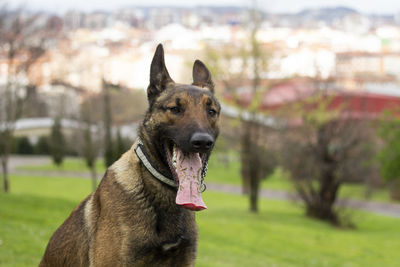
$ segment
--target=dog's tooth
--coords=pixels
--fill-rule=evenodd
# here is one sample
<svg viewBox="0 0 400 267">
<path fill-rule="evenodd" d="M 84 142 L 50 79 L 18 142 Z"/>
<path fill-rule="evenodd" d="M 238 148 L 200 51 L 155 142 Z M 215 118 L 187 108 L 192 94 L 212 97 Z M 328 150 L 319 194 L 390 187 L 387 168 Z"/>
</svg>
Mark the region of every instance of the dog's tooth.
<svg viewBox="0 0 400 267">
<path fill-rule="evenodd" d="M 172 161 L 175 162 L 176 162 L 176 147 L 174 144 L 172 154 L 173 154 Z"/>
<path fill-rule="evenodd" d="M 172 154 L 172 166 L 176 169 L 177 160 L 176 157 L 176 145 L 173 145 Z"/>
</svg>

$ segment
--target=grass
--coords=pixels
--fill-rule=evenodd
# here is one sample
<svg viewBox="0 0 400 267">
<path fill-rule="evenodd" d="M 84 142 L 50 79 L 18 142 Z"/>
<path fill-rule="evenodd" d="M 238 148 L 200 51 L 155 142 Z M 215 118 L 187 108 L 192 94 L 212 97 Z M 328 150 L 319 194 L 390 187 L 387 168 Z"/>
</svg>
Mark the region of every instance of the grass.
<svg viewBox="0 0 400 267">
<path fill-rule="evenodd" d="M 209 204 L 209 210 L 198 215 L 200 235 L 198 266 L 396 266 L 400 259 L 397 248 L 400 244 L 400 227 L 399 220 L 385 218 L 359 212 L 354 215 L 354 220 L 358 226 L 357 230 L 340 230 L 323 223 L 306 218 L 300 208 L 287 202 L 275 201 L 261 201 L 261 213 L 257 215 L 247 213 L 247 200 L 242 197 L 211 193 L 207 193 L 206 200 Z"/>
<path fill-rule="evenodd" d="M 209 165 L 208 174 L 206 178 L 206 182 L 232 184 L 241 186 L 240 165 L 237 157 L 234 153 L 230 153 L 228 158 L 220 153 L 216 153 L 210 158 Z M 349 198 L 365 200 L 370 200 L 382 202 L 390 202 L 390 195 L 387 189 L 376 189 L 371 192 L 370 196 L 366 196 L 366 189 L 365 185 L 359 184 L 345 184 L 340 188 L 339 197 L 344 198 Z M 55 171 L 76 172 L 87 172 L 88 170 L 83 160 L 79 158 L 67 158 L 61 167 L 59 167 L 53 164 L 20 166 L 18 169 L 28 171 L 47 171 L 51 172 Z M 294 191 L 287 174 L 279 168 L 277 168 L 274 173 L 262 181 L 261 187 L 265 189 L 288 191 Z M 104 164 L 102 159 L 98 159 L 96 163 L 97 173 L 101 174 L 105 172 Z"/>
<path fill-rule="evenodd" d="M 13 175 L 10 180 L 11 194 L 7 195 L 0 192 L 0 266 L 37 266 L 40 260 L 41 256 L 50 237 L 58 225 L 62 223 L 77 203 L 87 195 L 90 191 L 91 185 L 89 180 L 69 178 L 57 178 L 49 177 L 43 178 L 35 177 L 17 176 Z"/>
<path fill-rule="evenodd" d="M 203 196 L 209 209 L 196 214 L 199 227 L 199 247 L 196 267 L 213 266 L 362 266 L 398 266 L 400 259 L 398 251 L 400 244 L 400 220 L 378 216 L 357 211 L 353 218 L 358 227 L 356 230 L 340 230 L 323 223 L 311 220 L 303 216 L 301 207 L 288 202 L 262 200 L 260 204 L 261 210 L 259 215 L 252 214 L 247 211 L 247 199 L 243 197 L 211 192 L 206 192 Z M 0 194 L 0 266 L 37 266 L 48 240 L 53 232 L 65 219 L 74 207 L 89 193 L 91 186 L 89 180 L 68 178 L 46 178 L 19 176 L 13 175 L 11 179 L 11 194 Z"/>
</svg>

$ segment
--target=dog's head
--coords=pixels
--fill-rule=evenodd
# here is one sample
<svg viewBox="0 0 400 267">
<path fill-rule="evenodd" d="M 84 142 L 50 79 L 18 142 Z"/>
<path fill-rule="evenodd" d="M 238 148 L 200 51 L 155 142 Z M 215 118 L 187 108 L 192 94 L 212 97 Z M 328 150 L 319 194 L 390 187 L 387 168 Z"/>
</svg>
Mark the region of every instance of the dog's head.
<svg viewBox="0 0 400 267">
<path fill-rule="evenodd" d="M 150 81 L 147 92 L 149 107 L 144 124 L 146 134 L 152 142 L 158 154 L 158 158 L 166 165 L 174 178 L 179 184 L 178 188 L 177 203 L 195 210 L 202 209 L 201 203 L 189 200 L 188 194 L 191 190 L 201 191 L 202 179 L 207 167 L 207 162 L 219 132 L 218 127 L 218 122 L 220 111 L 220 105 L 214 96 L 214 86 L 209 70 L 201 61 L 196 60 L 193 66 L 193 83 L 189 85 L 176 83 L 171 79 L 165 65 L 163 48 L 160 43 L 157 48 L 151 64 Z M 190 191 L 185 191 L 180 195 L 181 189 Z M 193 197 L 198 198 L 199 194 Z"/>
</svg>

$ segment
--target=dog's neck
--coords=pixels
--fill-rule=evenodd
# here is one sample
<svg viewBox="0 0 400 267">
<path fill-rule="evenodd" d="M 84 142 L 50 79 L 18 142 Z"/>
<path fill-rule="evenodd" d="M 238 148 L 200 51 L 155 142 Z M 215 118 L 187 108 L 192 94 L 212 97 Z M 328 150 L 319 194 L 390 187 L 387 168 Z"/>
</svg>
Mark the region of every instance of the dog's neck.
<svg viewBox="0 0 400 267">
<path fill-rule="evenodd" d="M 171 180 L 171 182 L 175 183 L 173 176 L 170 169 L 168 165 L 165 161 L 165 156 L 162 155 L 163 148 L 158 147 L 155 143 L 150 141 L 151 139 L 147 133 L 144 125 L 143 124 L 139 131 L 138 138 L 142 145 L 141 147 L 143 151 L 148 162 L 150 162 L 153 168 L 159 173 L 166 178 Z M 157 178 L 147 167 L 145 168 L 151 173 L 153 177 Z M 171 186 L 168 182 L 163 184 L 169 184 L 168 187 L 174 188 L 177 186 Z M 141 160 L 143 164 L 143 160 L 141 159 Z"/>
<path fill-rule="evenodd" d="M 178 186 L 174 179 L 172 177 L 168 177 L 165 173 L 160 172 L 150 158 L 150 157 L 146 151 L 146 150 L 143 143 L 140 138 L 139 138 L 134 149 L 135 152 L 138 157 L 147 170 L 152 174 L 152 176 L 160 181 L 165 184 L 172 187 L 176 187 Z"/>
</svg>

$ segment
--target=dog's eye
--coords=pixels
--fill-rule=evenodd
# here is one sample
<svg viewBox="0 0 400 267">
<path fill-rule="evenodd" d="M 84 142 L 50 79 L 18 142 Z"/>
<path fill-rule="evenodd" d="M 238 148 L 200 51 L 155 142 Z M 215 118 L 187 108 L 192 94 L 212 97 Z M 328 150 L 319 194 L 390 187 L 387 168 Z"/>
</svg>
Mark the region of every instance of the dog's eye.
<svg viewBox="0 0 400 267">
<path fill-rule="evenodd" d="M 178 114 L 182 112 L 182 109 L 180 107 L 176 106 L 172 107 L 167 108 L 174 114 Z"/>
<path fill-rule="evenodd" d="M 208 112 L 208 116 L 209 114 L 212 118 L 213 117 L 217 114 L 216 110 L 212 109 L 209 109 Z"/>
</svg>

